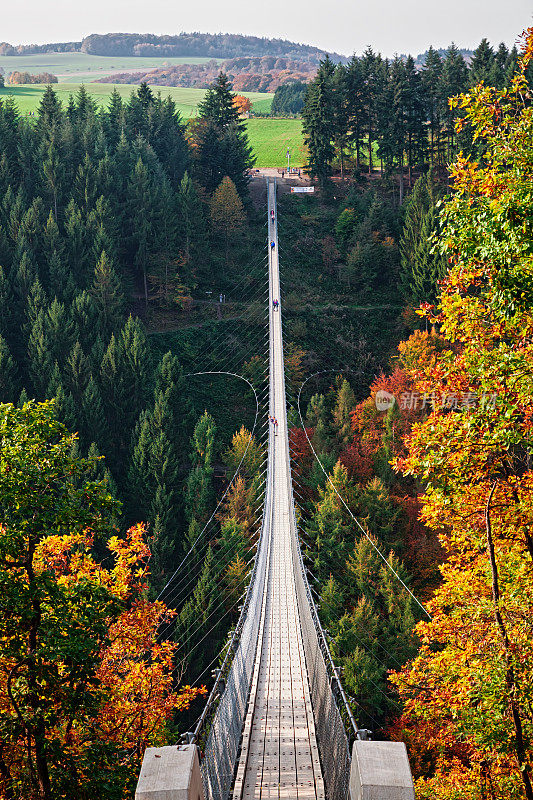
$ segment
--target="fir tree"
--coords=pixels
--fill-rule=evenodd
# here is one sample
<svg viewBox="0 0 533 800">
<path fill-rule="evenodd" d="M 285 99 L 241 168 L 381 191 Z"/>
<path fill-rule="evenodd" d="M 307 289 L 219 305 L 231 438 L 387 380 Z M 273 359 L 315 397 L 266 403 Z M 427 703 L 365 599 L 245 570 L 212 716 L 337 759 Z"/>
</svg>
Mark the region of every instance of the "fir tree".
<svg viewBox="0 0 533 800">
<path fill-rule="evenodd" d="M 335 127 L 335 110 L 334 81 L 335 67 L 328 57 L 321 63 L 316 78 L 309 87 L 304 108 L 302 113 L 305 136 L 305 141 L 309 151 L 308 164 L 308 170 L 312 176 L 316 177 L 322 188 L 326 188 L 332 173 L 332 164 L 335 152 L 333 142 Z"/>
<path fill-rule="evenodd" d="M 106 252 L 103 250 L 95 268 L 91 293 L 98 316 L 98 329 L 103 335 L 107 336 L 117 327 L 124 304 L 124 300 L 119 279 Z"/>
<path fill-rule="evenodd" d="M 0 334 L 0 403 L 15 403 L 19 394 L 20 386 L 17 367 L 8 347 L 6 340 Z"/>
<path fill-rule="evenodd" d="M 400 242 L 401 262 L 400 285 L 405 299 L 415 305 L 425 302 L 433 303 L 437 296 L 438 282 L 445 274 L 446 266 L 444 258 L 434 250 L 433 238 L 438 229 L 438 213 L 437 204 L 442 194 L 431 171 L 416 182 L 408 203 L 403 232 Z"/>
<path fill-rule="evenodd" d="M 225 244 L 226 264 L 228 263 L 229 255 L 229 248 L 230 236 L 232 239 L 243 229 L 246 218 L 243 205 L 235 186 L 232 180 L 227 176 L 225 176 L 213 195 L 210 205 L 211 219 L 213 227 L 220 230 L 224 237 Z"/>
<path fill-rule="evenodd" d="M 108 427 L 101 394 L 99 388 L 92 375 L 90 375 L 81 402 L 81 431 L 86 443 L 97 442 L 104 452 L 106 452 L 109 444 L 109 438 Z"/>
</svg>

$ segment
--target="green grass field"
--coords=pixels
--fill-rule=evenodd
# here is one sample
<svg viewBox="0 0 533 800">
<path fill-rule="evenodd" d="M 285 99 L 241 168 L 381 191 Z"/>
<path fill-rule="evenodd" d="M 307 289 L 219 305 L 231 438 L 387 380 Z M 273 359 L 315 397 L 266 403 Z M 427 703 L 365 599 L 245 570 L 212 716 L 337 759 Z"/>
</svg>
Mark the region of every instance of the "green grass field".
<svg viewBox="0 0 533 800">
<path fill-rule="evenodd" d="M 287 163 L 286 153 L 289 148 L 291 159 L 291 165 L 297 167 L 303 166 L 305 159 L 303 145 L 302 123 L 300 119 L 283 119 L 253 118 L 247 122 L 247 129 L 250 141 L 257 156 L 256 168 L 271 168 L 282 167 Z"/>
<path fill-rule="evenodd" d="M 38 55 L 16 56 L 0 56 L 0 65 L 6 75 L 13 71 L 25 71 L 35 74 L 43 72 L 48 72 L 57 76 L 60 83 L 71 83 L 77 80 L 82 80 L 89 82 L 105 77 L 115 72 L 131 71 L 137 69 L 145 69 L 158 68 L 170 65 L 207 63 L 210 59 L 206 58 L 183 57 L 146 58 L 142 57 L 96 56 L 83 53 L 52 53 Z"/>
<path fill-rule="evenodd" d="M 247 121 L 248 134 L 257 158 L 257 168 L 282 167 L 286 161 L 286 152 L 288 147 L 291 152 L 291 163 L 295 166 L 302 166 L 304 159 L 302 150 L 303 142 L 300 119 L 283 119 L 253 118 Z M 163 96 L 170 95 L 174 100 L 182 116 L 187 119 L 196 115 L 198 103 L 203 99 L 206 90 L 191 88 L 152 87 L 155 92 L 160 90 Z M 41 85 L 11 86 L 0 89 L 0 99 L 13 95 L 21 113 L 27 114 L 36 110 L 46 87 Z M 113 86 L 109 84 L 99 84 L 89 83 L 84 86 L 100 105 L 106 105 Z M 244 93 L 262 113 L 269 112 L 273 95 L 264 93 Z M 63 103 L 67 103 L 70 94 L 75 94 L 79 89 L 80 83 L 62 84 L 54 85 L 54 89 Z M 119 92 L 126 99 L 136 86 L 130 85 L 116 85 Z"/>
<path fill-rule="evenodd" d="M 198 103 L 202 101 L 206 89 L 152 86 L 154 93 L 161 91 L 162 96 L 171 95 L 183 117 L 189 118 L 196 115 Z M 0 98 L 13 95 L 21 112 L 26 114 L 37 109 L 42 95 L 47 87 L 43 85 L 23 85 L 21 86 L 7 86 L 0 90 Z M 137 86 L 129 84 L 127 85 L 119 84 L 114 87 L 110 84 L 84 83 L 85 87 L 89 94 L 101 105 L 106 104 L 113 88 L 117 88 L 122 97 L 127 98 Z M 70 94 L 74 94 L 79 90 L 81 83 L 65 83 L 53 85 L 54 90 L 63 102 L 67 103 Z M 269 110 L 273 95 L 264 93 L 252 92 L 242 92 L 254 103 L 258 101 L 261 103 L 261 110 Z"/>
</svg>

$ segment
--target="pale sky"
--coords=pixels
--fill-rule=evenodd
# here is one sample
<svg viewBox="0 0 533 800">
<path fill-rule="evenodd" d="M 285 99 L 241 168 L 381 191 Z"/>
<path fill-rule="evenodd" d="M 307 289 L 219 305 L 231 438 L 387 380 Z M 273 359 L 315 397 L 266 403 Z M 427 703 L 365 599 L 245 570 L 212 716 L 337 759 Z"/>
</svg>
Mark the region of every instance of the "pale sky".
<svg viewBox="0 0 533 800">
<path fill-rule="evenodd" d="M 228 32 L 285 38 L 349 55 L 362 52 L 367 44 L 387 55 L 410 52 L 415 55 L 426 50 L 428 46 L 445 47 L 453 40 L 460 47 L 475 47 L 484 35 L 494 44 L 503 41 L 511 45 L 523 29 L 533 24 L 533 0 L 378 0 L 262 0 L 256 6 L 245 0 L 108 0 L 73 0 L 4 0 L 0 20 L 0 40 L 15 44 L 78 40 L 91 33 L 126 32 L 147 32 L 159 34 L 176 34 L 181 31 Z"/>
</svg>

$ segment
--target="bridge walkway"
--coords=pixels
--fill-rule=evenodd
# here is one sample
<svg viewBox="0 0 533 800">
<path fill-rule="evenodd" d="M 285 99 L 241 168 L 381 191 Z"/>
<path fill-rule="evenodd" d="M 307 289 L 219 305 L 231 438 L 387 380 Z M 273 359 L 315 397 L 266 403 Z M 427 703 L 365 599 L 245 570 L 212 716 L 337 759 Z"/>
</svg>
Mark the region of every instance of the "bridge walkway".
<svg viewBox="0 0 533 800">
<path fill-rule="evenodd" d="M 276 246 L 269 249 L 270 291 L 270 413 L 278 424 L 271 423 L 269 443 L 270 477 L 265 505 L 270 514 L 270 555 L 268 579 L 265 584 L 261 622 L 249 704 L 244 727 L 241 753 L 233 796 L 234 800 L 273 798 L 280 800 L 324 800 L 325 796 L 307 674 L 294 576 L 294 531 L 291 525 L 292 497 L 287 428 L 280 293 L 275 180 L 268 180 L 269 238 Z M 274 310 L 272 302 L 275 298 L 280 304 L 278 310 Z"/>
</svg>

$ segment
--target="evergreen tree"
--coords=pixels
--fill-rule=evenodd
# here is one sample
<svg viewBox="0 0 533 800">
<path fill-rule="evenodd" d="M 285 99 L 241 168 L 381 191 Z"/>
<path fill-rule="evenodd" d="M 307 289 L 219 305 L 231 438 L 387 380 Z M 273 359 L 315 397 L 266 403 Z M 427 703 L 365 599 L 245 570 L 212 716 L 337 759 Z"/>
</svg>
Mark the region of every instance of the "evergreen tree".
<svg viewBox="0 0 533 800">
<path fill-rule="evenodd" d="M 120 281 L 105 251 L 103 250 L 95 268 L 91 293 L 98 316 L 98 329 L 102 335 L 107 337 L 117 327 L 124 304 L 124 298 L 121 290 Z"/>
<path fill-rule="evenodd" d="M 346 69 L 344 88 L 346 105 L 348 118 L 347 127 L 350 144 L 355 148 L 356 166 L 358 170 L 361 165 L 361 157 L 365 133 L 364 118 L 366 91 L 366 86 L 364 76 L 364 71 L 361 59 L 353 56 Z"/>
<path fill-rule="evenodd" d="M 150 392 L 151 357 L 144 328 L 138 318 L 134 318 L 130 315 L 120 334 L 120 342 L 123 383 L 127 390 L 127 406 L 123 410 L 123 419 L 131 431 L 140 413 L 146 405 Z"/>
<path fill-rule="evenodd" d="M 335 133 L 335 114 L 336 104 L 334 92 L 334 82 L 335 68 L 328 56 L 321 63 L 316 78 L 309 86 L 305 104 L 302 114 L 305 140 L 309 152 L 307 169 L 310 175 L 316 178 L 323 189 L 327 188 L 332 172 L 332 164 L 335 153 L 333 141 Z"/>
<path fill-rule="evenodd" d="M 430 126 L 430 160 L 441 164 L 441 129 L 443 110 L 443 101 L 440 90 L 440 84 L 443 67 L 443 62 L 439 52 L 431 46 L 427 53 L 421 76 L 421 87 Z"/>
<path fill-rule="evenodd" d="M 41 311 L 34 323 L 28 341 L 28 351 L 27 355 L 29 375 L 32 387 L 36 397 L 39 399 L 44 399 L 52 375 L 53 367 L 53 362 L 51 356 L 51 346 L 47 336 L 48 332 L 45 322 L 45 312 Z"/>
<path fill-rule="evenodd" d="M 443 193 L 436 182 L 431 171 L 418 179 L 408 202 L 404 226 L 400 243 L 401 262 L 400 285 L 404 298 L 415 306 L 425 302 L 433 303 L 436 299 L 438 290 L 438 281 L 444 276 L 446 269 L 445 258 L 434 249 L 433 238 L 438 230 L 438 213 L 437 204 Z"/>
<path fill-rule="evenodd" d="M 10 352 L 9 348 L 5 339 L 0 334 L 0 403 L 15 403 L 19 395 L 20 387 L 18 372 L 16 364 Z"/>
<path fill-rule="evenodd" d="M 65 365 L 65 384 L 70 392 L 77 407 L 79 407 L 81 403 L 88 385 L 89 378 L 91 377 L 90 364 L 81 346 L 79 341 L 76 341 L 69 355 Z"/>
<path fill-rule="evenodd" d="M 201 524 L 206 522 L 211 511 L 213 499 L 213 463 L 216 428 L 214 419 L 205 411 L 195 427 L 193 435 L 193 444 L 194 448 L 192 456 L 193 467 L 187 479 L 185 494 L 185 508 L 187 520 L 191 522 L 194 518 Z"/>
<path fill-rule="evenodd" d="M 51 86 L 48 86 L 42 96 L 37 113 L 39 129 L 43 135 L 47 136 L 51 135 L 54 130 L 59 128 L 64 118 L 64 114 L 61 102 Z"/>
<path fill-rule="evenodd" d="M 343 444 L 347 444 L 353 439 L 353 435 L 351 425 L 351 414 L 355 408 L 355 396 L 350 384 L 344 378 L 337 393 L 335 407 L 333 413 L 333 418 L 338 438 Z"/>
<path fill-rule="evenodd" d="M 479 45 L 474 52 L 470 63 L 469 76 L 469 82 L 472 87 L 483 81 L 489 85 L 493 74 L 492 70 L 495 59 L 495 54 L 487 39 L 483 38 Z"/>
<path fill-rule="evenodd" d="M 101 394 L 99 387 L 90 374 L 81 402 L 81 432 L 86 443 L 91 442 L 98 443 L 101 448 L 105 449 L 108 442 L 109 432 Z"/>
<path fill-rule="evenodd" d="M 231 85 L 224 73 L 220 73 L 214 84 L 209 88 L 203 101 L 199 106 L 199 123 L 196 128 L 196 153 L 198 173 L 198 179 L 208 192 L 212 193 L 226 174 L 231 178 L 241 196 L 246 193 L 248 182 L 248 171 L 255 161 L 249 144 L 245 125 L 240 118 L 238 110 L 233 103 L 234 95 L 231 90 Z"/>
<path fill-rule="evenodd" d="M 148 304 L 147 268 L 150 245 L 154 235 L 154 192 L 150 179 L 148 170 L 141 158 L 139 158 L 131 175 L 128 186 L 129 203 L 131 210 L 131 225 L 134 262 L 139 272 L 142 281 L 145 303 Z"/>
<path fill-rule="evenodd" d="M 221 231 L 224 237 L 225 244 L 226 264 L 228 264 L 229 254 L 229 242 L 243 229 L 245 221 L 245 214 L 243 205 L 235 186 L 232 180 L 227 176 L 225 176 L 213 195 L 210 205 L 211 221 L 214 228 Z"/>
<path fill-rule="evenodd" d="M 211 121 L 218 129 L 223 129 L 234 124 L 240 124 L 240 119 L 238 110 L 233 102 L 235 96 L 232 92 L 232 87 L 225 73 L 220 72 L 218 77 L 214 83 L 208 89 L 205 95 L 204 100 L 199 103 L 198 110 L 200 118 Z"/>
<path fill-rule="evenodd" d="M 468 81 L 468 71 L 464 60 L 456 45 L 452 43 L 446 54 L 443 65 L 440 86 L 440 93 L 442 100 L 444 112 L 445 131 L 447 140 L 447 150 L 445 157 L 447 161 L 451 160 L 455 151 L 455 111 L 449 108 L 448 102 L 448 98 L 455 96 L 466 90 Z"/>
<path fill-rule="evenodd" d="M 178 200 L 180 233 L 183 246 L 183 252 L 186 265 L 190 262 L 194 252 L 199 250 L 200 244 L 204 230 L 203 212 L 201 203 L 195 185 L 186 171 L 179 185 L 177 200 Z"/>
</svg>

